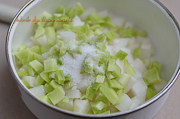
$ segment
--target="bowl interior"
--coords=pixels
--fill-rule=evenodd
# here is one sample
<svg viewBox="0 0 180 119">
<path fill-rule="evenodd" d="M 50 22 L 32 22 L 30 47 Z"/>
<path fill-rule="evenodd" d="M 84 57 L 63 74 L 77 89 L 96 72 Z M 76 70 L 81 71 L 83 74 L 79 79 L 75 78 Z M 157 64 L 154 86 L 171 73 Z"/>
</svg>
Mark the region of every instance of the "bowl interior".
<svg viewBox="0 0 180 119">
<path fill-rule="evenodd" d="M 168 14 L 160 5 L 155 2 L 151 0 L 52 0 L 49 4 L 49 0 L 36 0 L 29 5 L 20 13 L 19 17 L 25 18 L 29 16 L 30 19 L 32 19 L 36 16 L 39 16 L 42 12 L 47 11 L 53 13 L 59 6 L 63 5 L 67 7 L 71 7 L 77 3 L 77 2 L 81 2 L 85 8 L 95 8 L 101 11 L 105 10 L 117 16 L 122 16 L 135 23 L 136 27 L 147 31 L 149 36 L 152 40 L 153 44 L 155 47 L 155 58 L 163 65 L 162 78 L 167 81 L 173 80 L 173 78 L 178 69 L 179 65 L 179 34 L 178 29 L 173 20 Z M 19 81 L 20 80 L 15 70 L 15 65 L 13 61 L 12 52 L 12 48 L 14 48 L 21 44 L 25 43 L 30 40 L 30 38 L 34 33 L 34 27 L 33 22 L 15 22 L 12 27 L 11 32 L 9 38 L 8 47 L 8 51 L 10 60 L 10 64 L 15 74 Z"/>
</svg>

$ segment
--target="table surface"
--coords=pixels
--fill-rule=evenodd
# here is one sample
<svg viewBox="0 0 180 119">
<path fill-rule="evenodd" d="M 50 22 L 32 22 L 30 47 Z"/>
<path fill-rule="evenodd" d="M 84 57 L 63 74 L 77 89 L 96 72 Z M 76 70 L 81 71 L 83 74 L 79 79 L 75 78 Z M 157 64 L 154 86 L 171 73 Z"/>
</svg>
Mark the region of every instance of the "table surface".
<svg viewBox="0 0 180 119">
<path fill-rule="evenodd" d="M 4 23 L 0 23 L 0 119 L 36 119 L 36 118 L 27 108 L 24 104 L 17 92 L 17 89 L 15 81 L 13 80 L 8 68 L 5 56 L 5 40 L 7 32 L 9 25 Z M 167 101 L 165 104 L 162 108 L 153 119 L 179 119 L 180 115 L 180 97 L 179 93 L 180 87 L 180 80 L 179 78 L 173 87 L 172 86 L 171 92 Z M 180 6 L 180 0 L 160 0 L 174 15 L 179 23 L 180 23 L 180 12 L 179 14 L 180 9 L 179 4 Z M 0 3 L 6 4 L 11 6 L 20 8 L 21 7 L 29 0 L 0 0 Z"/>
</svg>

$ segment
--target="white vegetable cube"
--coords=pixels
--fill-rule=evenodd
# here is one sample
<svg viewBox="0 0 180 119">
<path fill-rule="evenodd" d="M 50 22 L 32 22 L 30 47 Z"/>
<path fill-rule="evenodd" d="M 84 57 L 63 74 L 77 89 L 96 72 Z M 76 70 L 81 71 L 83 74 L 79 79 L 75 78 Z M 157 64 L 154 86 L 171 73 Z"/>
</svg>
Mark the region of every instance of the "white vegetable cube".
<svg viewBox="0 0 180 119">
<path fill-rule="evenodd" d="M 123 94 L 125 95 L 122 97 L 122 99 L 121 103 L 115 106 L 118 110 L 122 112 L 123 111 L 129 110 L 130 107 L 132 102 L 130 98 L 127 94 Z"/>
<path fill-rule="evenodd" d="M 73 90 L 67 90 L 66 92 L 66 96 L 70 98 L 80 98 L 81 96 L 81 92 L 77 89 Z"/>
<path fill-rule="evenodd" d="M 43 46 L 48 47 L 48 41 L 46 36 L 45 35 L 41 37 L 35 40 L 34 39 L 35 44 L 38 44 Z"/>
<path fill-rule="evenodd" d="M 84 25 L 84 21 L 83 23 L 80 18 L 77 16 L 75 17 L 74 18 L 72 22 L 72 26 L 83 26 Z"/>
<path fill-rule="evenodd" d="M 147 86 L 143 80 L 141 79 L 139 79 L 139 81 L 138 79 L 132 87 L 131 90 L 134 96 L 137 96 L 141 102 L 144 102 L 146 98 L 146 94 Z"/>
<path fill-rule="evenodd" d="M 69 102 L 63 102 L 65 103 L 61 102 L 56 105 L 56 106 L 65 110 L 72 111 L 73 111 L 74 104 L 73 99 L 70 99 Z"/>
<path fill-rule="evenodd" d="M 130 108 L 131 109 L 138 107 L 141 103 L 141 101 L 137 98 L 139 97 L 134 97 L 130 100 L 132 101 Z"/>
<path fill-rule="evenodd" d="M 89 84 L 87 79 L 83 79 L 77 86 L 79 90 L 82 90 L 80 91 L 85 92 L 87 89 L 89 85 Z"/>
<path fill-rule="evenodd" d="M 133 53 L 134 49 L 135 49 L 140 47 L 140 43 L 135 39 L 134 38 L 130 40 L 129 41 L 127 46 Z"/>
<path fill-rule="evenodd" d="M 63 40 L 67 42 L 70 41 L 75 41 L 76 35 L 74 32 L 70 31 L 60 31 L 59 34 L 60 38 L 61 36 Z"/>
<path fill-rule="evenodd" d="M 26 81 L 29 85 L 29 86 L 34 87 L 35 87 L 35 81 L 36 83 L 35 77 L 29 76 L 24 76 L 23 75 L 22 80 Z"/>
<path fill-rule="evenodd" d="M 83 114 L 87 114 L 91 109 L 90 105 L 88 100 L 78 100 L 78 99 L 74 101 L 74 107 L 73 111 L 79 113 Z"/>
<path fill-rule="evenodd" d="M 132 87 L 135 83 L 137 80 L 137 79 L 133 77 L 132 76 L 129 80 L 126 91 L 126 93 L 130 91 Z"/>
<path fill-rule="evenodd" d="M 29 89 L 31 93 L 35 96 L 39 98 L 42 96 L 45 96 L 45 92 L 44 87 L 43 85 Z"/>
<path fill-rule="evenodd" d="M 139 59 L 135 59 L 134 62 L 134 66 L 135 70 L 139 70 L 137 71 L 142 72 L 143 75 L 146 71 L 146 68 L 142 61 Z"/>
<path fill-rule="evenodd" d="M 149 59 L 152 55 L 153 51 L 153 49 L 152 45 L 149 40 L 145 41 L 144 41 L 141 46 L 141 58 L 145 59 Z"/>
</svg>

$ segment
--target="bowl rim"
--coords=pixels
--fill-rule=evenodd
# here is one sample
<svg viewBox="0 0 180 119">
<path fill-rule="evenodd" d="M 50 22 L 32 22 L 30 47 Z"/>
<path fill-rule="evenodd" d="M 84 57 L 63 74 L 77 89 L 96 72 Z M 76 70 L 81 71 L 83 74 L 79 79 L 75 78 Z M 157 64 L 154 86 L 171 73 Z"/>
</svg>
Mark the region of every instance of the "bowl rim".
<svg viewBox="0 0 180 119">
<path fill-rule="evenodd" d="M 80 114 L 69 111 L 64 110 L 56 107 L 52 105 L 46 103 L 42 101 L 33 95 L 28 90 L 20 80 L 18 80 L 18 77 L 16 77 L 15 73 L 12 67 L 14 66 L 10 59 L 9 46 L 10 42 L 8 41 L 13 40 L 9 38 L 11 33 L 11 31 L 14 25 L 16 20 L 26 8 L 32 4 L 36 0 L 31 0 L 25 4 L 18 12 L 14 18 L 8 30 L 6 38 L 5 48 L 6 58 L 8 65 L 10 71 L 14 79 L 18 85 L 18 86 L 20 85 L 21 87 L 26 93 L 27 94 L 42 105 L 59 113 L 63 113 L 65 115 L 73 116 L 81 118 L 109 118 L 123 116 L 136 112 L 145 108 L 153 103 L 155 103 L 160 98 L 166 94 L 174 84 L 176 81 L 180 73 L 180 54 L 178 60 L 178 61 L 175 72 L 174 73 L 168 83 L 156 96 L 151 99 L 147 101 L 143 104 L 133 109 L 127 111 L 114 113 L 112 114 L 102 115 L 84 114 Z M 180 29 L 179 25 L 177 21 L 171 12 L 158 0 L 147 0 L 150 2 L 160 9 L 164 10 L 164 11 L 168 16 L 166 17 L 170 17 L 169 21 L 174 24 L 176 28 L 173 28 L 176 30 L 179 42 L 179 48 L 180 46 Z M 40 1 L 42 0 L 38 0 L 35 2 Z M 179 49 L 180 51 L 180 48 Z"/>
</svg>

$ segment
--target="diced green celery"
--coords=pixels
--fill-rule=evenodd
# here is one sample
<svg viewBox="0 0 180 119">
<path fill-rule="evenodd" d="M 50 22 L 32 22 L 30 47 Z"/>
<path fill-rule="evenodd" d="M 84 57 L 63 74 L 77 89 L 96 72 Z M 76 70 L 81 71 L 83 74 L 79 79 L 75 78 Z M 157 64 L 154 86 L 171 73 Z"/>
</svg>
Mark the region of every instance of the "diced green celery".
<svg viewBox="0 0 180 119">
<path fill-rule="evenodd" d="M 41 78 L 48 83 L 50 83 L 51 79 L 49 77 L 48 73 L 44 72 L 41 72 L 40 75 Z"/>
<path fill-rule="evenodd" d="M 37 76 L 35 80 L 35 85 L 38 86 L 42 85 L 46 82 L 39 76 Z"/>
<path fill-rule="evenodd" d="M 92 25 L 104 23 L 104 19 L 99 16 L 98 14 L 94 13 L 92 14 L 91 14 L 86 18 L 85 22 Z"/>
<path fill-rule="evenodd" d="M 109 105 L 110 103 L 108 99 L 100 92 L 96 97 L 96 99 L 94 100 L 98 101 L 102 101 L 106 104 Z"/>
<path fill-rule="evenodd" d="M 158 68 L 151 68 L 153 69 L 149 69 L 146 73 L 145 79 L 146 79 L 148 83 L 154 85 L 152 84 L 157 84 L 161 83 L 162 80 L 160 78 L 159 73 L 157 69 Z"/>
<path fill-rule="evenodd" d="M 16 58 L 22 63 L 20 64 L 25 64 L 30 62 L 34 60 L 36 60 L 40 61 L 40 57 L 42 57 L 40 55 L 27 49 L 20 51 L 15 54 Z"/>
<path fill-rule="evenodd" d="M 45 89 L 46 94 L 54 90 L 54 88 L 49 84 L 47 82 L 44 86 L 44 91 Z"/>
<path fill-rule="evenodd" d="M 40 50 L 40 47 L 35 45 L 36 46 L 31 47 L 30 50 L 31 51 L 39 54 Z"/>
<path fill-rule="evenodd" d="M 23 80 L 21 80 L 25 86 L 29 89 L 31 88 L 31 87 L 27 81 Z"/>
<path fill-rule="evenodd" d="M 18 45 L 17 51 L 21 51 L 26 49 L 27 47 L 24 45 L 20 45 L 19 47 Z"/>
<path fill-rule="evenodd" d="M 97 48 L 101 51 L 105 51 L 106 50 L 106 46 L 104 42 L 96 42 L 96 44 L 95 44 Z"/>
<path fill-rule="evenodd" d="M 116 77 L 111 73 L 113 72 L 107 72 L 106 75 L 107 79 L 112 80 L 110 79 L 115 79 Z"/>
<path fill-rule="evenodd" d="M 19 77 L 28 76 L 28 70 L 24 68 L 20 68 L 18 72 L 17 72 Z"/>
<path fill-rule="evenodd" d="M 133 53 L 133 56 L 135 59 L 140 57 L 141 55 L 141 48 L 136 48 Z"/>
<path fill-rule="evenodd" d="M 42 72 L 44 68 L 43 66 L 39 61 L 35 60 L 29 63 L 29 65 L 38 73 Z"/>
<path fill-rule="evenodd" d="M 49 103 L 47 104 L 52 104 L 51 100 L 47 97 L 49 96 L 41 96 L 40 99 L 44 102 Z"/>
<path fill-rule="evenodd" d="M 48 51 L 48 49 L 46 47 L 42 46 L 40 46 L 40 50 L 39 53 L 42 54 Z"/>
<path fill-rule="evenodd" d="M 60 6 L 57 10 L 57 14 L 58 13 L 65 15 L 66 13 L 66 8 L 64 6 Z"/>
<path fill-rule="evenodd" d="M 148 69 L 149 67 L 149 69 L 154 68 L 156 68 L 160 75 L 161 70 L 161 66 L 162 67 L 160 63 L 156 61 L 152 61 L 154 62 L 150 62 Z"/>
<path fill-rule="evenodd" d="M 55 79 L 56 72 L 53 72 L 49 73 L 49 78 L 54 79 Z"/>
<path fill-rule="evenodd" d="M 125 52 L 121 50 L 116 54 L 116 57 L 120 59 L 120 60 L 124 60 L 128 54 Z"/>
<path fill-rule="evenodd" d="M 105 78 L 106 77 L 102 75 L 98 75 L 96 78 L 95 82 L 98 83 L 104 83 Z"/>
<path fill-rule="evenodd" d="M 106 111 L 106 109 L 107 105 L 103 102 L 101 101 L 97 101 L 99 102 L 95 102 L 91 103 L 91 107 L 94 114 L 99 114 L 105 111 Z"/>
<path fill-rule="evenodd" d="M 132 29 L 132 28 L 129 27 L 125 28 L 120 27 L 119 29 L 118 27 L 118 33 L 119 33 L 121 37 L 127 38 L 131 38 L 135 36 L 137 36 L 137 31 Z"/>
<path fill-rule="evenodd" d="M 70 89 L 74 86 L 74 82 L 72 81 L 68 81 L 70 82 L 65 83 L 65 89 Z"/>
<path fill-rule="evenodd" d="M 90 100 L 93 100 L 94 96 L 96 92 L 96 90 L 91 87 L 89 87 L 86 92 L 86 98 Z"/>
<path fill-rule="evenodd" d="M 116 60 L 114 59 L 110 59 L 108 65 L 107 71 L 111 73 L 111 75 L 115 78 L 120 78 L 121 74 L 121 70 L 119 66 L 116 64 Z"/>
<path fill-rule="evenodd" d="M 91 89 L 92 88 L 96 91 L 98 91 L 101 85 L 101 84 L 96 83 L 92 83 L 91 85 Z"/>
<path fill-rule="evenodd" d="M 65 80 L 66 82 L 71 80 L 71 75 L 69 74 L 65 76 Z"/>
<path fill-rule="evenodd" d="M 127 59 L 124 60 L 124 64 L 126 71 L 126 73 L 130 74 L 131 76 L 135 76 L 136 74 L 135 70 L 133 68 Z"/>
<path fill-rule="evenodd" d="M 74 8 L 70 8 L 67 13 L 67 14 L 70 18 L 74 18 L 76 15 L 76 9 Z"/>
<path fill-rule="evenodd" d="M 36 30 L 36 32 L 34 36 L 34 40 L 36 40 L 41 37 L 45 34 L 45 30 L 43 26 L 38 26 Z"/>
<path fill-rule="evenodd" d="M 65 92 L 63 88 L 61 86 L 55 89 L 51 92 L 47 94 L 47 96 L 51 101 L 53 104 L 54 105 L 58 104 L 65 96 Z"/>
<path fill-rule="evenodd" d="M 108 16 L 104 18 L 104 23 L 101 25 L 103 25 L 110 28 L 114 28 L 115 26 L 112 22 L 111 18 Z"/>
<path fill-rule="evenodd" d="M 123 87 L 117 80 L 109 80 L 109 82 L 108 83 L 111 88 L 120 89 L 124 88 Z"/>
<path fill-rule="evenodd" d="M 38 26 L 42 26 L 43 27 L 47 25 L 48 23 L 49 25 L 49 22 L 43 21 L 45 19 L 51 19 L 52 17 L 53 16 L 49 13 L 45 11 L 45 12 L 42 13 L 38 19 L 43 20 L 41 21 L 43 22 L 38 22 L 38 24 L 37 22 Z"/>
<path fill-rule="evenodd" d="M 36 73 L 30 65 L 27 66 L 28 75 L 31 76 L 35 76 Z"/>
<path fill-rule="evenodd" d="M 55 79 L 58 84 L 63 85 L 64 85 L 65 79 L 66 81 L 63 70 L 57 70 L 56 73 L 56 78 Z"/>
<path fill-rule="evenodd" d="M 153 98 L 157 93 L 153 88 L 149 87 L 148 86 L 146 94 L 146 98 L 149 99 Z"/>
<path fill-rule="evenodd" d="M 117 94 L 119 98 L 118 103 L 119 104 L 120 104 L 124 95 L 125 91 L 126 90 L 120 89 L 122 90 L 117 91 Z"/>
<path fill-rule="evenodd" d="M 119 98 L 116 92 L 114 91 L 116 90 L 114 90 L 107 85 L 109 84 L 104 83 L 106 84 L 103 84 L 100 88 L 101 93 L 114 105 L 117 104 L 117 103 L 119 99 Z"/>
<path fill-rule="evenodd" d="M 116 32 L 110 31 L 108 32 L 105 33 L 105 34 L 107 38 L 107 41 L 110 41 L 116 39 L 117 37 L 115 33 Z"/>
<path fill-rule="evenodd" d="M 76 15 L 79 16 L 83 14 L 85 10 L 84 9 L 82 5 L 80 4 L 82 3 L 77 3 L 76 6 Z"/>
<path fill-rule="evenodd" d="M 130 76 L 126 74 L 122 74 L 122 75 L 119 80 L 120 84 L 124 87 L 126 87 L 130 79 Z"/>
<path fill-rule="evenodd" d="M 47 72 L 53 72 L 58 70 L 57 60 L 52 58 L 50 59 L 48 59 L 44 61 L 44 71 Z"/>
<path fill-rule="evenodd" d="M 69 99 L 66 95 L 62 100 L 61 102 L 64 103 L 68 103 L 69 101 Z"/>
<path fill-rule="evenodd" d="M 62 85 L 60 85 L 54 80 L 52 80 L 49 84 L 55 89 L 56 88 L 60 86 Z"/>
<path fill-rule="evenodd" d="M 56 33 L 54 27 L 47 27 L 45 28 L 45 32 L 49 45 L 51 46 L 55 45 L 56 41 Z"/>
<path fill-rule="evenodd" d="M 82 72 L 85 72 L 90 74 L 93 73 L 93 68 L 94 70 L 93 66 L 91 66 L 89 62 L 84 61 L 83 66 Z"/>
</svg>

